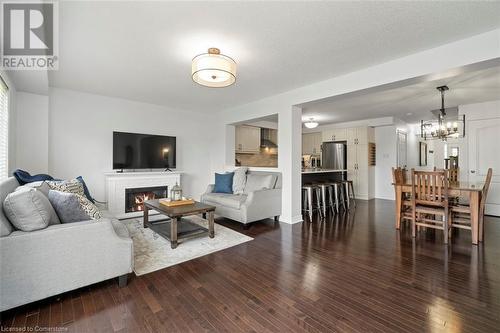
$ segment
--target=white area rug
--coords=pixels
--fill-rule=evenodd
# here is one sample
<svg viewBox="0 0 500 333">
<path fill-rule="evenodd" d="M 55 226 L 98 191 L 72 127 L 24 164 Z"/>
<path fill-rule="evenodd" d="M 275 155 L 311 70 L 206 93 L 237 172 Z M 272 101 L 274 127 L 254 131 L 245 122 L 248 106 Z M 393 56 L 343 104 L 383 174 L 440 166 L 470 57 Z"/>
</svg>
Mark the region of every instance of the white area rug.
<svg viewBox="0 0 500 333">
<path fill-rule="evenodd" d="M 138 276 L 181 263 L 196 258 L 253 240 L 252 238 L 220 225 L 215 224 L 215 237 L 212 239 L 207 235 L 180 240 L 176 249 L 171 249 L 170 242 L 165 239 L 148 228 L 143 228 L 142 224 L 143 222 L 142 218 L 136 218 L 120 221 L 125 224 L 133 240 L 134 246 L 134 272 Z M 208 228 L 208 223 L 203 219 L 197 216 L 192 216 L 188 218 L 193 222 Z"/>
</svg>

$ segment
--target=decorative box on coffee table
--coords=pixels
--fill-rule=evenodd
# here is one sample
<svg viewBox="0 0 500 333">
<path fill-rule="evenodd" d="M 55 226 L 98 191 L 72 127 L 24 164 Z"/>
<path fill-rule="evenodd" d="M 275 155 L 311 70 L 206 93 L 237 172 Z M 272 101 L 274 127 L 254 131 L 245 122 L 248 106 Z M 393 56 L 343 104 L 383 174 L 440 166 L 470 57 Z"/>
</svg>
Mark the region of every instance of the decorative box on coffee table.
<svg viewBox="0 0 500 333">
<path fill-rule="evenodd" d="M 214 212 L 216 207 L 198 202 L 194 201 L 195 203 L 175 206 L 168 206 L 162 203 L 158 200 L 149 200 L 144 202 L 144 228 L 149 228 L 171 242 L 171 248 L 174 249 L 178 246 L 178 240 L 185 238 L 199 236 L 208 234 L 209 238 L 214 238 Z M 190 221 L 184 217 L 200 214 L 207 217 L 208 223 L 208 229 Z M 149 221 L 149 210 L 154 210 L 168 217 L 170 219 L 157 221 Z"/>
</svg>

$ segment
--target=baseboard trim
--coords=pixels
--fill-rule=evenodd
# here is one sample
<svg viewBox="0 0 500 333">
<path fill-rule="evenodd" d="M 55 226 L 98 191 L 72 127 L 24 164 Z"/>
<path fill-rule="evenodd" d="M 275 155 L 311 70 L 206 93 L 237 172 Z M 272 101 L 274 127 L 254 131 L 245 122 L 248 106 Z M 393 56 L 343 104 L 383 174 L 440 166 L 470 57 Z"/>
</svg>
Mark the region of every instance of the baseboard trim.
<svg viewBox="0 0 500 333">
<path fill-rule="evenodd" d="M 298 223 L 303 222 L 303 220 L 302 215 L 298 215 L 291 217 L 291 219 L 290 220 L 284 219 L 281 215 L 279 221 L 280 222 L 290 224 L 294 224 Z"/>
</svg>

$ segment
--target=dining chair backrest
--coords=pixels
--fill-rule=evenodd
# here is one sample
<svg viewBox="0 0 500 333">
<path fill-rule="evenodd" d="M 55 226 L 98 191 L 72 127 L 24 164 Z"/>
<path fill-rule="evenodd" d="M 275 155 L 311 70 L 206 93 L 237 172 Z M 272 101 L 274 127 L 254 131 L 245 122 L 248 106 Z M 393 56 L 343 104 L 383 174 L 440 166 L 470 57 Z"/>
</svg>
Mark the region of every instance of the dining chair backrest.
<svg viewBox="0 0 500 333">
<path fill-rule="evenodd" d="M 399 167 L 397 168 L 392 167 L 392 169 L 393 183 L 396 184 L 401 185 L 399 184 L 404 184 L 405 178 L 404 171 L 405 170 Z"/>
<path fill-rule="evenodd" d="M 486 178 L 483 187 L 481 194 L 480 209 L 480 216 L 483 216 L 484 214 L 485 205 L 489 188 L 491 182 L 492 176 L 492 168 L 489 168 L 487 172 Z"/>
<path fill-rule="evenodd" d="M 447 177 L 450 183 L 457 183 L 459 180 L 459 168 L 442 169 L 435 167 L 434 166 L 434 171 L 444 171 L 447 173 Z"/>
<path fill-rule="evenodd" d="M 444 207 L 448 207 L 448 187 L 449 183 L 446 171 L 416 171 L 412 168 L 411 172 L 412 192 L 412 198 L 415 204 L 424 205 Z"/>
</svg>

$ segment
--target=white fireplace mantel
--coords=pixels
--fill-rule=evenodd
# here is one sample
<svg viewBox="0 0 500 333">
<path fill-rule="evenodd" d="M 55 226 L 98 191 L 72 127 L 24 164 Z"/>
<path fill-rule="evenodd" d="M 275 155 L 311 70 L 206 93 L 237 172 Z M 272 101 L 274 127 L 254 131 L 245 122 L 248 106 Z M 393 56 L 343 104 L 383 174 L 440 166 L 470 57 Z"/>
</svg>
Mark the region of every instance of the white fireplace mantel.
<svg viewBox="0 0 500 333">
<path fill-rule="evenodd" d="M 181 176 L 182 172 L 174 171 L 175 172 L 156 171 L 146 172 L 142 171 L 140 172 L 109 172 L 105 173 L 105 179 L 106 199 L 109 211 L 115 216 L 120 219 L 135 217 L 142 215 L 142 212 L 135 212 L 125 213 L 125 190 L 131 188 L 151 187 L 162 186 L 168 186 L 169 191 L 176 183 L 181 185 Z"/>
</svg>

